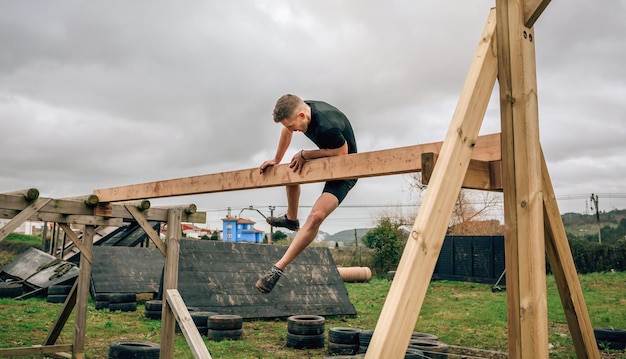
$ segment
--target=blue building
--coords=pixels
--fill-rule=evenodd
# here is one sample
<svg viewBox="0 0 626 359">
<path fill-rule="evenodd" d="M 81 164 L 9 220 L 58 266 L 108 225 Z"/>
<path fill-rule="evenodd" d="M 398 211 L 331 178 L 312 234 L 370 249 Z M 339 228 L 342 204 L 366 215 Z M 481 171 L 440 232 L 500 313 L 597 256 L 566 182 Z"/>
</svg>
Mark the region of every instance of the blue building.
<svg viewBox="0 0 626 359">
<path fill-rule="evenodd" d="M 239 242 L 262 243 L 263 241 L 264 231 L 255 229 L 253 225 L 257 222 L 244 218 L 240 218 L 228 216 L 222 219 L 223 223 L 222 241 L 227 242 Z"/>
</svg>

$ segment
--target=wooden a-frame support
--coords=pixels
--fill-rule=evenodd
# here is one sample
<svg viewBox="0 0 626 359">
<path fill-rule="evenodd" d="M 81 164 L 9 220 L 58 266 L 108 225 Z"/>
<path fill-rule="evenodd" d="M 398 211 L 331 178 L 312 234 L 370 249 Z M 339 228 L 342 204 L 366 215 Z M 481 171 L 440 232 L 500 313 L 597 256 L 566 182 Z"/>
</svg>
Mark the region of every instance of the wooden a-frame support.
<svg viewBox="0 0 626 359">
<path fill-rule="evenodd" d="M 54 200 L 50 198 L 39 198 L 39 190 L 31 188 L 27 190 L 0 194 L 0 218 L 12 219 L 0 229 L 0 241 L 27 220 L 35 221 L 56 222 L 80 251 L 80 263 L 78 280 L 74 283 L 60 312 L 42 345 L 28 347 L 0 348 L 0 357 L 52 354 L 59 357 L 76 358 L 81 359 L 85 357 L 84 353 L 90 278 L 93 258 L 93 243 L 96 226 L 100 225 L 121 227 L 125 219 L 137 221 L 156 246 L 166 258 L 164 288 L 171 288 L 165 292 L 163 317 L 164 323 L 162 331 L 167 340 L 161 346 L 162 358 L 173 358 L 174 321 L 178 320 L 195 358 L 210 359 L 211 357 L 176 288 L 178 268 L 178 244 L 181 235 L 180 231 L 172 230 L 168 231 L 167 242 L 163 242 L 153 228 L 148 224 L 149 220 L 167 222 L 169 228 L 180 228 L 182 221 L 191 222 L 206 222 L 206 214 L 196 212 L 196 205 L 191 205 L 183 207 L 151 208 L 149 201 L 127 202 L 119 204 L 103 203 L 94 195 L 78 198 Z M 75 308 L 75 320 L 72 344 L 55 344 L 62 330 Z M 70 224 L 85 225 L 82 240 L 70 228 Z"/>
</svg>

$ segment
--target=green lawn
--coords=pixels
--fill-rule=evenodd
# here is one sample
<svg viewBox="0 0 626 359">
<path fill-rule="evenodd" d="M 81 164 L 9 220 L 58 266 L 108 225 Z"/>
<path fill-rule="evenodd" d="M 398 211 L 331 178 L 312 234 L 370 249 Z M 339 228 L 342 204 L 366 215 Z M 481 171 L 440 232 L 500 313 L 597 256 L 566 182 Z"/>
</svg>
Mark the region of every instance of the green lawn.
<svg viewBox="0 0 626 359">
<path fill-rule="evenodd" d="M 491 292 L 491 285 L 448 281 L 435 281 L 430 284 L 415 330 L 436 335 L 456 353 L 463 350 L 473 356 L 487 358 L 503 358 L 502 352 L 507 352 L 506 292 Z M 307 350 L 297 350 L 286 347 L 286 319 L 245 321 L 244 326 L 244 339 L 239 341 L 205 342 L 213 358 L 230 358 L 235 359 L 322 358 L 327 355 L 327 349 Z M 126 313 L 103 311 L 96 311 L 90 302 L 86 339 L 86 354 L 88 358 L 107 358 L 110 343 L 117 340 L 130 339 L 160 342 L 160 321 L 143 318 L 143 304 L 139 305 L 137 312 Z M 0 298 L 0 347 L 30 346 L 42 343 L 63 305 L 48 303 L 42 297 L 22 301 Z M 580 276 L 581 283 L 593 326 L 626 328 L 626 273 L 595 273 Z M 374 329 L 390 285 L 389 280 L 376 278 L 367 283 L 346 283 L 350 297 L 357 310 L 357 317 L 326 317 L 326 330 L 332 327 L 354 327 L 364 329 Z M 550 358 L 575 358 L 570 335 L 553 277 L 547 276 L 548 296 L 549 341 L 552 347 Z M 176 358 L 193 358 L 182 334 L 176 334 Z M 57 343 L 67 344 L 72 342 L 72 316 Z M 626 358 L 625 353 L 602 351 L 602 358 Z"/>
</svg>

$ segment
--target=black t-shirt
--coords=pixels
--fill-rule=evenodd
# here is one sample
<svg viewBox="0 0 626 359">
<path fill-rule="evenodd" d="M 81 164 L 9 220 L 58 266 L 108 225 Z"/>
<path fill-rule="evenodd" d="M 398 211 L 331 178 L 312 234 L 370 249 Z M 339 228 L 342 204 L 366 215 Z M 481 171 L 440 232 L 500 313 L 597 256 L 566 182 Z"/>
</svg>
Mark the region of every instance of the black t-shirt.
<svg viewBox="0 0 626 359">
<path fill-rule="evenodd" d="M 304 102 L 311 107 L 311 120 L 305 133 L 306 136 L 310 139 L 321 149 L 335 149 L 340 147 L 347 142 L 348 148 L 348 153 L 357 153 L 357 147 L 352 127 L 347 117 L 338 109 L 327 103 L 319 101 L 308 100 Z"/>
</svg>

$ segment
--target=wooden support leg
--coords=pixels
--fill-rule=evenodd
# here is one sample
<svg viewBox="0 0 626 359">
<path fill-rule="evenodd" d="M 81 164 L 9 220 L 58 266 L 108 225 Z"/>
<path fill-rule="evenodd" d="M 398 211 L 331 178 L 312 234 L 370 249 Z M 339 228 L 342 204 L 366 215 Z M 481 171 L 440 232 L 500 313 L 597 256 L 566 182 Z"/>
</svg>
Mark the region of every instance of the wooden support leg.
<svg viewBox="0 0 626 359">
<path fill-rule="evenodd" d="M 542 167 L 544 202 L 544 214 L 546 241 L 546 249 L 570 331 L 578 359 L 600 358 L 599 352 L 579 281 L 563 223 L 557 204 L 552 184 L 545 160 L 542 154 Z"/>
<path fill-rule="evenodd" d="M 168 210 L 167 234 L 166 241 L 166 252 L 164 276 L 163 287 L 163 294 L 169 289 L 177 289 L 178 278 L 179 256 L 180 249 L 179 244 L 181 232 L 182 208 L 173 208 Z M 160 358 L 165 359 L 170 359 L 174 357 L 174 347 L 175 327 L 176 319 L 172 311 L 171 306 L 167 300 L 163 300 L 161 337 Z"/>
<path fill-rule="evenodd" d="M 502 135 L 502 152 L 504 200 L 506 269 L 508 317 L 509 358 L 514 359 L 548 358 L 547 291 L 545 281 L 545 251 L 541 171 L 534 43 L 534 30 L 524 26 L 524 1 L 514 0 L 496 0 L 497 33 Z"/>
<path fill-rule="evenodd" d="M 75 316 L 74 337 L 73 358 L 84 359 L 85 334 L 88 304 L 89 288 L 92 263 L 92 258 L 88 258 L 88 253 L 93 253 L 93 239 L 95 232 L 95 226 L 90 225 L 86 225 L 83 237 L 83 245 L 87 253 L 81 252 L 80 267 L 77 290 L 76 309 Z"/>
<path fill-rule="evenodd" d="M 14 216 L 12 220 L 1 228 L 0 229 L 0 242 L 7 236 L 11 233 L 25 221 L 38 211 L 44 206 L 52 199 L 49 198 L 38 198 L 38 199 L 19 213 L 18 215 Z"/>
<path fill-rule="evenodd" d="M 495 13 L 492 9 L 489 16 L 462 93 L 431 178 L 429 188 L 423 201 L 406 245 L 400 262 L 366 354 L 366 358 L 403 358 L 417 319 L 444 240 L 450 217 L 465 175 L 496 78 L 497 62 L 493 47 L 495 36 Z"/>
</svg>

